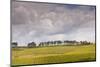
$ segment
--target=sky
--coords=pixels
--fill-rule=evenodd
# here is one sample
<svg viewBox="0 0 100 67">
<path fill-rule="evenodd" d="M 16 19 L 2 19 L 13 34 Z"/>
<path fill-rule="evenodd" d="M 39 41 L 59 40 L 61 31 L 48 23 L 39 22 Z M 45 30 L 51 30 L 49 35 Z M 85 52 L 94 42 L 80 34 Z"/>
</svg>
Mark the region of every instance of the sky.
<svg viewBox="0 0 100 67">
<path fill-rule="evenodd" d="M 41 42 L 57 40 L 78 40 L 76 41 L 86 40 L 91 42 L 95 42 L 95 6 L 88 6 L 69 4 L 56 4 L 46 3 L 28 2 L 24 2 L 12 1 L 12 6 L 11 12 L 12 12 L 11 16 L 12 30 L 12 42 L 19 42 L 17 43 L 21 46 L 27 45 L 28 43 L 33 41 L 37 43 L 38 45 Z"/>
</svg>

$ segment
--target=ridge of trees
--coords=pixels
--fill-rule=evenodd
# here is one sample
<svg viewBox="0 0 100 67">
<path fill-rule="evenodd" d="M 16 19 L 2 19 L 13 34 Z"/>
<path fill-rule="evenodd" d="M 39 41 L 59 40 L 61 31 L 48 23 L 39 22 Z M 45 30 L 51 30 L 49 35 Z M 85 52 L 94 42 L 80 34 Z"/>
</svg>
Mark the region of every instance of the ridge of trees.
<svg viewBox="0 0 100 67">
<path fill-rule="evenodd" d="M 35 42 L 31 42 L 27 44 L 27 47 L 31 48 L 32 47 L 39 47 L 48 46 L 52 46 L 63 45 L 67 45 L 65 46 L 70 45 L 88 45 L 93 44 L 93 43 L 86 41 L 82 41 L 70 40 L 65 40 L 63 41 L 59 40 L 57 41 L 53 41 L 41 42 L 37 45 Z M 18 45 L 18 43 L 16 42 L 12 42 L 12 47 L 17 47 Z"/>
</svg>

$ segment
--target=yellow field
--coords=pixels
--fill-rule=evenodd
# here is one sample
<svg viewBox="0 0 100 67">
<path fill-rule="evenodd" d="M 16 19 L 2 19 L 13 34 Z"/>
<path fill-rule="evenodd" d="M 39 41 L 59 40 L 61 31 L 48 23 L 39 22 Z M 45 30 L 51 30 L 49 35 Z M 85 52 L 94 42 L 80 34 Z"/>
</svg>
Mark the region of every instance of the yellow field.
<svg viewBox="0 0 100 67">
<path fill-rule="evenodd" d="M 34 64 L 32 65 L 37 64 L 41 64 L 56 63 L 61 63 L 70 62 L 74 62 L 89 61 L 94 61 L 96 60 L 95 53 L 95 45 L 82 45 L 84 46 L 80 45 L 82 46 L 59 46 L 45 47 L 30 48 L 12 48 L 12 65 L 27 65 Z"/>
</svg>

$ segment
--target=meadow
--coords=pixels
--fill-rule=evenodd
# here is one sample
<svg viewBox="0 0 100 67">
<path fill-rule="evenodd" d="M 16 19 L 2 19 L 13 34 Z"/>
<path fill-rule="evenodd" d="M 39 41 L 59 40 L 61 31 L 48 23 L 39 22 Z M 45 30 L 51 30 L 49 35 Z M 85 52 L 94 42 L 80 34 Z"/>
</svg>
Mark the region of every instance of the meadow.
<svg viewBox="0 0 100 67">
<path fill-rule="evenodd" d="M 95 61 L 96 60 L 95 45 L 91 44 L 93 45 L 78 45 L 74 46 L 76 45 L 70 46 L 52 46 L 44 47 L 28 48 L 12 48 L 12 64 L 13 66 L 22 65 L 29 65 L 34 64 L 32 65 L 43 64 L 47 64 L 58 63 L 62 63 L 77 62 L 91 61 Z"/>
</svg>

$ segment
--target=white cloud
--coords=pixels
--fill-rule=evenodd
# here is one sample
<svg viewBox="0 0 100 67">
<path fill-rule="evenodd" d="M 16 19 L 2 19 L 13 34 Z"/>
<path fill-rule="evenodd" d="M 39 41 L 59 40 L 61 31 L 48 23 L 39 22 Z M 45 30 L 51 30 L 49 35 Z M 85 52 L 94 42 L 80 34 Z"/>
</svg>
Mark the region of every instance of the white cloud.
<svg viewBox="0 0 100 67">
<path fill-rule="evenodd" d="M 63 34 L 57 34 L 53 35 L 46 37 L 50 40 L 64 40 L 65 39 L 65 35 Z"/>
<path fill-rule="evenodd" d="M 35 41 L 38 42 L 43 41 L 54 40 L 61 39 L 59 40 L 67 39 L 74 40 L 72 39 L 79 40 L 88 40 L 92 41 L 95 40 L 95 22 L 95 7 L 93 6 L 78 6 L 68 5 L 52 4 L 47 4 L 37 3 L 21 2 L 13 2 L 12 5 L 12 37 L 13 41 L 16 41 L 20 43 L 27 43 L 31 41 Z"/>
</svg>

